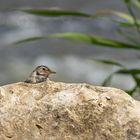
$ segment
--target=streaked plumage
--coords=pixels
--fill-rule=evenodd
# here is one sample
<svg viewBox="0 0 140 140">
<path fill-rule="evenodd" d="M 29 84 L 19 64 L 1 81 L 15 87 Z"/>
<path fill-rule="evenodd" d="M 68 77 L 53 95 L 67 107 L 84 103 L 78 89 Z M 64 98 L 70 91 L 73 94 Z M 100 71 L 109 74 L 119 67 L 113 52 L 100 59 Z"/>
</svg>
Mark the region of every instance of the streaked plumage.
<svg viewBox="0 0 140 140">
<path fill-rule="evenodd" d="M 47 80 L 50 74 L 54 74 L 57 73 L 53 71 L 46 66 L 42 65 L 39 66 L 34 69 L 36 70 L 33 70 L 33 71 L 30 75 L 25 81 L 27 83 L 38 83 L 43 82 Z"/>
</svg>

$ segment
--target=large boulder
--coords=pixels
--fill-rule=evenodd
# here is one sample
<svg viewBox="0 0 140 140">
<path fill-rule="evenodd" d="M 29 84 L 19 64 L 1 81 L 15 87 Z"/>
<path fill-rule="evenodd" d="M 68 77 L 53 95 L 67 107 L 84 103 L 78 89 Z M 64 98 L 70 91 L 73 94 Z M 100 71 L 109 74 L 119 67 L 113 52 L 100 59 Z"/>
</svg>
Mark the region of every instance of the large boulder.
<svg viewBox="0 0 140 140">
<path fill-rule="evenodd" d="M 0 87 L 0 140 L 140 140 L 140 102 L 136 101 L 123 91 L 119 89 L 104 87 L 95 86 L 87 84 L 69 84 L 58 82 L 47 81 L 39 84 L 16 83 Z"/>
</svg>

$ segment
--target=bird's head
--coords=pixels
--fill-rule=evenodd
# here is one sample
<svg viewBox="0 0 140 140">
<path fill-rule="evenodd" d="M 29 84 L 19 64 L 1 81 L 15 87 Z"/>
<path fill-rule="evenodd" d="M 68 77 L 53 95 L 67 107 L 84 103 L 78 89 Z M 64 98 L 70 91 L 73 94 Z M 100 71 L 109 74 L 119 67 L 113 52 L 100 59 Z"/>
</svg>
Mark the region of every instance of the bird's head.
<svg viewBox="0 0 140 140">
<path fill-rule="evenodd" d="M 36 71 L 36 74 L 39 75 L 48 77 L 50 74 L 54 74 L 57 73 L 51 70 L 51 69 L 46 66 L 42 65 L 38 66 L 34 71 Z"/>
</svg>

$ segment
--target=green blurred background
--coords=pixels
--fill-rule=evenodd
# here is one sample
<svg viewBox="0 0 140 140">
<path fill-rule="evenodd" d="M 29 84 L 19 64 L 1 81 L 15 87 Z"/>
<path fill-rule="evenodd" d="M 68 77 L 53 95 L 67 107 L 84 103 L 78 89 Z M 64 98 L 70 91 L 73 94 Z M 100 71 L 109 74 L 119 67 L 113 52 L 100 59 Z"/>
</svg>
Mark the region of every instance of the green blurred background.
<svg viewBox="0 0 140 140">
<path fill-rule="evenodd" d="M 6 84 L 20 81 L 24 81 L 34 68 L 38 65 L 46 65 L 58 73 L 50 78 L 55 81 L 72 82 L 84 82 L 89 83 L 95 85 L 102 85 L 103 81 L 113 72 L 119 69 L 116 65 L 107 65 L 94 60 L 95 59 L 100 59 L 105 60 L 116 61 L 124 65 L 127 69 L 136 68 L 140 68 L 140 51 L 135 49 L 117 49 L 106 47 L 97 46 L 96 44 L 89 44 L 84 42 L 72 41 L 64 39 L 52 38 L 41 40 L 26 42 L 17 44 L 19 45 L 13 43 L 17 41 L 35 36 L 39 36 L 48 35 L 56 33 L 73 32 L 84 33 L 90 35 L 94 34 L 100 36 L 111 39 L 129 43 L 131 39 L 135 38 L 134 43 L 135 44 L 139 45 L 139 38 L 140 34 L 136 30 L 129 28 L 125 28 L 120 27 L 120 22 L 123 21 L 121 17 L 108 14 L 104 16 L 101 16 L 100 13 L 105 13 L 110 10 L 116 11 L 120 11 L 129 14 L 131 14 L 125 2 L 121 0 L 106 0 L 108 1 L 100 0 L 50 0 L 21 0 L 23 1 L 15 0 L 10 1 L 6 0 L 1 2 L 0 7 L 0 84 L 2 85 Z M 57 10 L 61 9 L 73 11 L 78 11 L 97 15 L 97 18 L 89 18 L 73 16 L 50 17 L 46 16 L 38 16 L 26 13 L 21 11 L 21 9 L 26 8 L 42 9 L 46 8 L 57 9 Z M 134 80 L 131 75 L 121 74 L 116 74 L 108 86 L 110 86 L 128 90 L 133 88 L 135 84 Z M 140 15 L 135 11 L 136 17 Z"/>
</svg>

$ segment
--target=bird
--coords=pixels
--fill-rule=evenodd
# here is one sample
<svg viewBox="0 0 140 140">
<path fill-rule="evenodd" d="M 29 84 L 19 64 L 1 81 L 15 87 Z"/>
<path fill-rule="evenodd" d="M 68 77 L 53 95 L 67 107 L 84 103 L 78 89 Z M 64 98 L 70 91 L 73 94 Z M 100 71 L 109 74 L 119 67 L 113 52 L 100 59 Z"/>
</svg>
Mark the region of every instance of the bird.
<svg viewBox="0 0 140 140">
<path fill-rule="evenodd" d="M 56 72 L 51 70 L 51 69 L 44 65 L 39 65 L 41 66 L 37 66 L 32 72 L 29 76 L 29 77 L 23 82 L 28 83 L 34 84 L 43 82 L 48 80 L 50 74 L 55 74 Z"/>
</svg>

